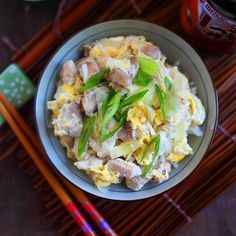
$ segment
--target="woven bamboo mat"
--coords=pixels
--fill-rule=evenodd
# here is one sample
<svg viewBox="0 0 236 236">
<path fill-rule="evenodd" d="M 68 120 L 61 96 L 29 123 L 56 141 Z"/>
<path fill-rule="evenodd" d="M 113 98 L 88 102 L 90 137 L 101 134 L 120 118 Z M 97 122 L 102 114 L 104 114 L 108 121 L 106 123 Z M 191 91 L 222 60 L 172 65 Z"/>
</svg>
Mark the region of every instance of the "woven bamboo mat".
<svg viewBox="0 0 236 236">
<path fill-rule="evenodd" d="M 212 77 L 218 93 L 220 110 L 219 123 L 212 146 L 199 166 L 187 179 L 166 193 L 149 199 L 131 202 L 123 202 L 109 201 L 88 195 L 91 200 L 116 231 L 120 235 L 168 235 L 174 232 L 183 224 L 192 221 L 192 216 L 198 212 L 227 187 L 236 180 L 236 163 L 235 159 L 236 153 L 236 124 L 235 120 L 236 114 L 236 54 L 231 53 L 217 56 L 210 56 L 203 52 L 199 52 L 205 63 Z M 151 0 L 147 1 L 141 0 L 118 0 L 114 1 L 104 0 L 84 0 L 76 3 L 67 9 L 33 38 L 20 50 L 14 55 L 13 60 L 24 69 L 32 80 L 36 83 L 42 70 L 48 59 L 58 46 L 70 35 L 92 24 L 107 20 L 123 18 L 138 18 L 147 20 L 163 26 L 175 32 L 183 37 L 179 23 L 179 16 L 181 1 L 177 0 Z M 32 178 L 34 187 L 41 194 L 46 207 L 46 216 L 54 218 L 58 223 L 58 231 L 65 235 L 78 235 L 82 234 L 64 208 L 28 157 L 8 127 L 4 126 L 1 131 L 0 143 L 1 147 L 1 158 L 5 158 L 16 151 L 20 159 L 20 164 Z M 24 107 L 21 112 L 33 126 L 33 103 L 31 102 Z"/>
</svg>

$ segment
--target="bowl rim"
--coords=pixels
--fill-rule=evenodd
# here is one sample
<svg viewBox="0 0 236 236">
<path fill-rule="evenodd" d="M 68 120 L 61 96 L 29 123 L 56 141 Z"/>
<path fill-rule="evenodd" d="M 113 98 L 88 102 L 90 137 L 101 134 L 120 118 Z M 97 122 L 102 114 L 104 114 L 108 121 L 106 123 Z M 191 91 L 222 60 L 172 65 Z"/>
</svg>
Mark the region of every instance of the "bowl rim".
<svg viewBox="0 0 236 236">
<path fill-rule="evenodd" d="M 87 27 L 84 27 L 80 30 L 73 34 L 69 37 L 65 39 L 63 43 L 59 45 L 49 58 L 42 71 L 40 75 L 36 89 L 34 101 L 34 121 L 36 128 L 36 132 L 48 159 L 52 165 L 53 168 L 68 181 L 76 187 L 87 192 L 87 193 L 92 194 L 97 197 L 99 197 L 110 200 L 129 201 L 139 200 L 154 197 L 168 191 L 179 184 L 184 180 L 192 173 L 194 172 L 202 160 L 205 155 L 207 154 L 210 147 L 213 141 L 218 123 L 219 108 L 217 92 L 214 84 L 206 65 L 197 52 L 191 45 L 178 35 L 170 30 L 166 28 L 156 24 L 150 22 L 145 20 L 127 19 L 121 19 L 117 20 L 106 21 L 96 24 L 91 25 Z M 141 22 L 149 25 L 155 28 L 158 28 L 172 35 L 182 43 L 194 54 L 194 58 L 198 60 L 198 61 L 204 69 L 204 73 L 206 73 L 210 81 L 212 88 L 213 93 L 214 91 L 215 112 L 213 117 L 214 119 L 214 127 L 212 127 L 212 131 L 210 137 L 210 139 L 204 152 L 200 158 L 199 156 L 197 164 L 187 172 L 184 177 L 179 177 L 180 179 L 166 189 L 160 192 L 143 196 L 141 197 L 136 197 L 132 199 L 128 197 L 129 198 L 116 196 L 111 197 L 102 192 L 98 191 L 96 193 L 88 190 L 88 189 L 82 187 L 70 178 L 58 168 L 50 157 L 50 155 L 47 150 L 47 147 L 44 145 L 39 126 L 37 114 L 37 107 L 39 91 L 43 76 L 47 69 L 50 63 L 57 53 L 70 41 L 79 34 L 87 30 L 89 30 L 95 27 L 101 27 L 104 25 L 110 24 L 118 22 L 128 22 L 133 23 L 137 23 Z M 128 193 L 131 194 L 140 191 L 134 191 Z M 148 191 L 148 189 L 143 191 Z M 152 187 L 156 188 L 157 186 Z M 182 168 L 185 169 L 186 167 Z M 69 171 L 72 172 L 72 170 Z"/>
</svg>

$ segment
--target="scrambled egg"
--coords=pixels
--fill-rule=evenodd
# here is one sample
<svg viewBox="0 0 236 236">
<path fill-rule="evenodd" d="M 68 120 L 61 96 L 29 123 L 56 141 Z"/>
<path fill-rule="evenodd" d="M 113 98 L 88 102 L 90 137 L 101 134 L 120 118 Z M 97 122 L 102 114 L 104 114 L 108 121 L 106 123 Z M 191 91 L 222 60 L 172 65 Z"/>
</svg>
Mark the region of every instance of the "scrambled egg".
<svg viewBox="0 0 236 236">
<path fill-rule="evenodd" d="M 149 121 L 152 122 L 155 118 L 155 112 L 150 106 L 146 105 L 142 102 L 137 102 L 133 107 L 129 109 L 127 116 L 127 121 L 131 121 L 135 128 L 140 127 L 144 124 Z"/>
<path fill-rule="evenodd" d="M 205 118 L 205 113 L 204 108 L 199 98 L 194 95 L 189 93 L 187 96 L 187 97 L 189 101 L 192 114 L 192 121 L 194 125 L 200 125 L 204 122 Z"/>
<path fill-rule="evenodd" d="M 71 85 L 64 84 L 59 86 L 58 86 L 55 96 L 54 96 L 56 100 L 58 103 L 63 105 L 65 102 L 72 101 L 75 99 L 75 87 Z"/>
<path fill-rule="evenodd" d="M 75 87 L 74 86 L 66 85 L 68 84 L 63 84 L 62 88 L 63 92 L 67 93 L 71 95 L 74 95 L 75 91 Z"/>
<path fill-rule="evenodd" d="M 58 102 L 56 101 L 48 101 L 47 104 L 48 109 L 50 109 L 52 111 L 53 115 L 53 117 L 51 118 L 56 119 L 59 113 L 59 111 L 60 107 Z"/>
<path fill-rule="evenodd" d="M 139 127 L 144 123 L 147 121 L 147 112 L 145 108 L 141 106 L 134 106 L 133 108 L 129 109 L 127 117 L 127 121 L 131 121 L 132 123 L 135 127 Z"/>
<path fill-rule="evenodd" d="M 171 153 L 167 158 L 167 160 L 172 161 L 170 162 L 177 163 L 179 162 L 187 155 L 183 154 L 175 154 Z"/>
<path fill-rule="evenodd" d="M 173 147 L 172 153 L 171 153 L 167 156 L 167 160 L 168 160 L 173 163 L 177 163 L 181 161 L 184 157 L 192 153 L 192 149 L 187 142 L 187 138 L 183 138 L 185 139 L 180 142 L 176 144 L 174 144 L 174 149 Z"/>
<path fill-rule="evenodd" d="M 155 125 L 158 126 L 162 124 L 161 113 L 160 109 L 159 108 L 156 112 L 155 121 Z"/>
<path fill-rule="evenodd" d="M 117 49 L 116 49 L 112 47 L 107 47 L 106 49 L 106 53 L 111 57 L 120 57 L 126 50 L 127 48 L 124 44 L 121 48 Z"/>
<path fill-rule="evenodd" d="M 144 149 L 147 146 L 144 146 L 135 151 L 134 155 L 136 160 L 137 161 L 139 165 L 144 166 L 150 164 L 150 163 L 152 160 L 153 154 L 153 150 L 149 151 L 151 150 L 147 151 L 147 152 L 143 160 L 142 161 L 142 157 Z"/>
<path fill-rule="evenodd" d="M 123 54 L 128 50 L 127 45 L 122 45 L 122 46 L 118 48 L 113 45 L 109 45 L 103 46 L 100 44 L 98 44 L 91 50 L 90 55 L 96 58 L 100 58 L 101 56 L 105 57 L 104 56 L 112 58 L 118 58 L 122 56 L 122 54 Z"/>
<path fill-rule="evenodd" d="M 91 178 L 95 184 L 97 186 L 104 187 L 114 183 L 118 183 L 119 182 L 119 178 L 117 174 L 114 172 L 108 171 L 108 169 L 106 165 L 102 167 L 102 168 L 90 170 L 91 171 L 86 171 L 86 172 Z"/>
</svg>

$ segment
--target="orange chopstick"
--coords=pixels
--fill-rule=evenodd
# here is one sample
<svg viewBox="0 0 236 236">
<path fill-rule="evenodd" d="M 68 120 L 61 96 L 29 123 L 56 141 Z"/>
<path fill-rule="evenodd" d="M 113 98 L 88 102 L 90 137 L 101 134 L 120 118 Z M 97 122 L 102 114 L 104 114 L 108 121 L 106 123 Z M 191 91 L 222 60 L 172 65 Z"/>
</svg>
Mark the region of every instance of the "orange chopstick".
<svg viewBox="0 0 236 236">
<path fill-rule="evenodd" d="M 91 236 L 95 236 L 96 234 L 93 230 L 91 226 L 85 219 L 81 213 L 78 209 L 73 201 L 69 196 L 55 177 L 41 159 L 39 155 L 28 140 L 11 115 L 8 111 L 6 107 L 3 103 L 4 102 L 0 102 L 0 111 L 14 132 L 26 150 L 45 178 L 58 196 L 59 198 L 73 217 L 77 223 L 81 228 L 85 235 Z M 0 93 L 1 98 L 4 96 Z"/>
<path fill-rule="evenodd" d="M 64 180 L 64 182 L 68 188 L 86 211 L 97 224 L 106 236 L 115 236 L 116 234 L 112 228 L 110 226 L 100 214 L 89 200 L 84 193 L 75 187 L 70 183 L 69 182 Z M 4 95 L 0 92 L 0 100 L 7 109 L 10 114 L 15 118 L 20 125 L 25 134 L 30 140 L 34 145 L 34 146 L 41 155 L 46 155 L 38 139 L 34 133 L 26 123 L 19 113 L 16 110 L 10 103 Z"/>
</svg>

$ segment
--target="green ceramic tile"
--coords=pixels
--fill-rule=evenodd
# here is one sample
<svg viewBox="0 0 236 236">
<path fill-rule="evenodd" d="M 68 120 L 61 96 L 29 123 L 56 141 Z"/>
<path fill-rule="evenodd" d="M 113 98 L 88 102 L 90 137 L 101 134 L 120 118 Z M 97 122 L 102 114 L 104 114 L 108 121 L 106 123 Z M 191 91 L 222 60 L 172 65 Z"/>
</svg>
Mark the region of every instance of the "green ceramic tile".
<svg viewBox="0 0 236 236">
<path fill-rule="evenodd" d="M 0 89 L 7 98 L 12 105 L 17 109 L 21 107 L 34 96 L 35 88 L 33 84 L 29 79 L 16 64 L 12 64 L 6 68 L 2 73 L 0 76 Z M 0 113 L 0 126 L 4 123 L 4 119 Z"/>
</svg>

